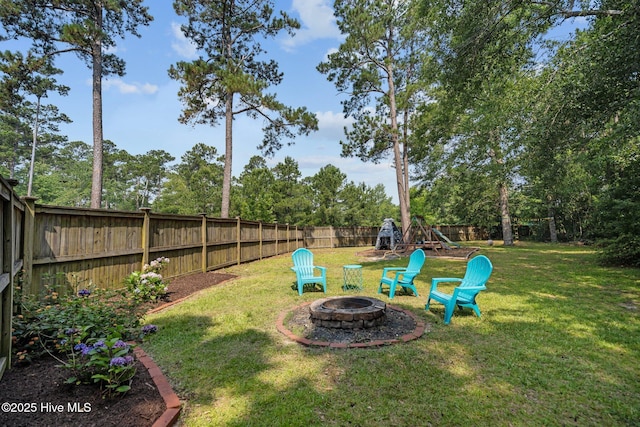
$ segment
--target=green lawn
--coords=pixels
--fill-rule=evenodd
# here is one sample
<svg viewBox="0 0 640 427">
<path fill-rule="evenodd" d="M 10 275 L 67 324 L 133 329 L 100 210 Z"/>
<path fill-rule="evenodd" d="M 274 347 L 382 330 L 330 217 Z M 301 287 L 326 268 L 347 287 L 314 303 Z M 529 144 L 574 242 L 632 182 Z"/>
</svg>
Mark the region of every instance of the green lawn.
<svg viewBox="0 0 640 427">
<path fill-rule="evenodd" d="M 276 330 L 275 321 L 280 312 L 325 296 L 320 292 L 305 292 L 301 298 L 292 287 L 291 256 L 281 256 L 227 269 L 240 277 L 213 288 L 167 310 L 148 317 L 147 322 L 159 325 L 159 332 L 143 346 L 163 370 L 185 404 L 180 421 L 187 426 L 390 426 L 467 425 L 471 426 L 640 425 L 640 270 L 598 267 L 593 249 L 586 247 L 521 243 L 514 247 L 483 247 L 480 252 L 491 259 L 495 269 L 485 291 L 477 298 L 483 317 L 478 319 L 470 310 L 456 311 L 449 326 L 442 325 L 443 307 L 436 302 L 428 313 L 424 310 L 431 277 L 462 276 L 465 261 L 428 258 L 417 282 L 420 298 L 402 294 L 391 300 L 394 305 L 410 309 L 428 323 L 427 332 L 418 340 L 381 348 L 357 349 L 308 348 L 289 341 Z M 377 283 L 384 265 L 406 265 L 407 259 L 390 262 L 360 262 L 355 254 L 368 248 L 314 250 L 316 264 L 328 267 L 328 296 L 342 295 L 342 264 L 362 263 L 365 289 L 361 294 L 389 301 L 386 295 L 377 295 Z"/>
</svg>

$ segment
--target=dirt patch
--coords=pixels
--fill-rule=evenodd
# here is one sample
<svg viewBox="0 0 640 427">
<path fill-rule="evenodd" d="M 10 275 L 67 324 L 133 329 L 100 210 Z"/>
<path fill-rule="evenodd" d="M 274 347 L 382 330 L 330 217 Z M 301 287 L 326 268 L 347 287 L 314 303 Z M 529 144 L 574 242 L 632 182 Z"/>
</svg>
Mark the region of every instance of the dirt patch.
<svg viewBox="0 0 640 427">
<path fill-rule="evenodd" d="M 58 366 L 60 362 L 52 358 L 45 358 L 24 366 L 16 366 L 6 372 L 0 381 L 0 426 L 4 427 L 86 426 L 105 426 L 136 427 L 151 426 L 164 412 L 165 404 L 148 372 L 140 362 L 136 360 L 137 372 L 130 389 L 123 398 L 104 399 L 98 388 L 89 385 L 71 386 L 64 384 L 67 372 Z M 166 300 L 148 307 L 157 308 L 164 304 L 170 304 L 234 277 L 233 275 L 213 272 L 187 275 L 170 280 L 169 291 Z"/>
</svg>

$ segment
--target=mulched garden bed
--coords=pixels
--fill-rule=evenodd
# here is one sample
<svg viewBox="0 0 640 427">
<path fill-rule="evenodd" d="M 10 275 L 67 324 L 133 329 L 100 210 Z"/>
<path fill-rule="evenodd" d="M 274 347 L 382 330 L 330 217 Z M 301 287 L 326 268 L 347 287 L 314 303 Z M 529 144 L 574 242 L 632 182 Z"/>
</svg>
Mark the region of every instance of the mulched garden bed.
<svg viewBox="0 0 640 427">
<path fill-rule="evenodd" d="M 67 373 L 63 368 L 55 367 L 61 363 L 52 358 L 47 358 L 22 366 L 16 366 L 6 372 L 0 381 L 0 427 L 99 426 L 139 427 L 150 426 L 165 412 L 165 404 L 148 372 L 141 363 L 137 362 L 137 372 L 130 391 L 122 398 L 103 399 L 99 389 L 88 385 L 72 386 L 63 384 Z M 169 293 L 165 301 L 149 306 L 150 309 L 185 298 L 200 290 L 205 289 L 234 277 L 234 275 L 212 272 L 189 275 L 171 279 L 169 285 Z M 78 412 L 82 408 L 86 412 Z"/>
</svg>

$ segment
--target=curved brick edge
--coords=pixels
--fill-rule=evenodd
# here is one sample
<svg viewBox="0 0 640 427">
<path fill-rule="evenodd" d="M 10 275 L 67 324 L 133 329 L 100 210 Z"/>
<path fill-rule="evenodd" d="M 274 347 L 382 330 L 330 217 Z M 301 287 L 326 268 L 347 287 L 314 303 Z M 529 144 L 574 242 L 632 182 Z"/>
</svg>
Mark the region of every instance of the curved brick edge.
<svg viewBox="0 0 640 427">
<path fill-rule="evenodd" d="M 178 418 L 181 410 L 181 403 L 178 397 L 174 392 L 165 376 L 150 356 L 148 356 L 139 346 L 133 348 L 137 358 L 145 367 L 149 373 L 165 403 L 165 412 L 154 422 L 153 427 L 169 427 L 174 425 Z"/>
<path fill-rule="evenodd" d="M 277 319 L 276 324 L 277 329 L 288 338 L 305 346 L 314 347 L 347 348 L 358 348 L 377 347 L 412 341 L 420 337 L 426 332 L 426 323 L 409 310 L 387 304 L 387 307 L 393 310 L 403 312 L 412 318 L 416 323 L 415 329 L 410 333 L 403 335 L 396 339 L 376 340 L 368 342 L 358 343 L 337 343 L 322 341 L 317 341 L 298 336 L 289 330 L 284 325 L 284 321 L 288 313 L 311 304 L 307 302 L 288 310 L 286 310 L 280 313 Z"/>
<path fill-rule="evenodd" d="M 147 311 L 146 314 L 151 314 L 156 313 L 177 304 L 182 302 L 208 289 L 208 288 L 202 289 L 187 296 L 161 305 L 152 309 Z M 235 277 L 231 277 L 218 283 L 212 286 L 217 286 L 223 284 L 227 282 L 235 279 Z"/>
</svg>

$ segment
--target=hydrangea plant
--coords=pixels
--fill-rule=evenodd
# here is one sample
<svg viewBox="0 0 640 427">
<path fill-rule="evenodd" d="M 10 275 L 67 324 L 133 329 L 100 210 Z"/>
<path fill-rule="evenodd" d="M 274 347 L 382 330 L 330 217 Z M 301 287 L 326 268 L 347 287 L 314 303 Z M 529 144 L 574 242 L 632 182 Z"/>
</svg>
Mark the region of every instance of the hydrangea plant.
<svg viewBox="0 0 640 427">
<path fill-rule="evenodd" d="M 141 303 L 151 301 L 156 301 L 164 296 L 168 291 L 167 284 L 160 272 L 169 262 L 169 258 L 164 257 L 160 257 L 143 266 L 142 271 L 136 271 L 130 274 L 125 280 L 126 286 L 132 297 L 137 303 Z"/>
</svg>

